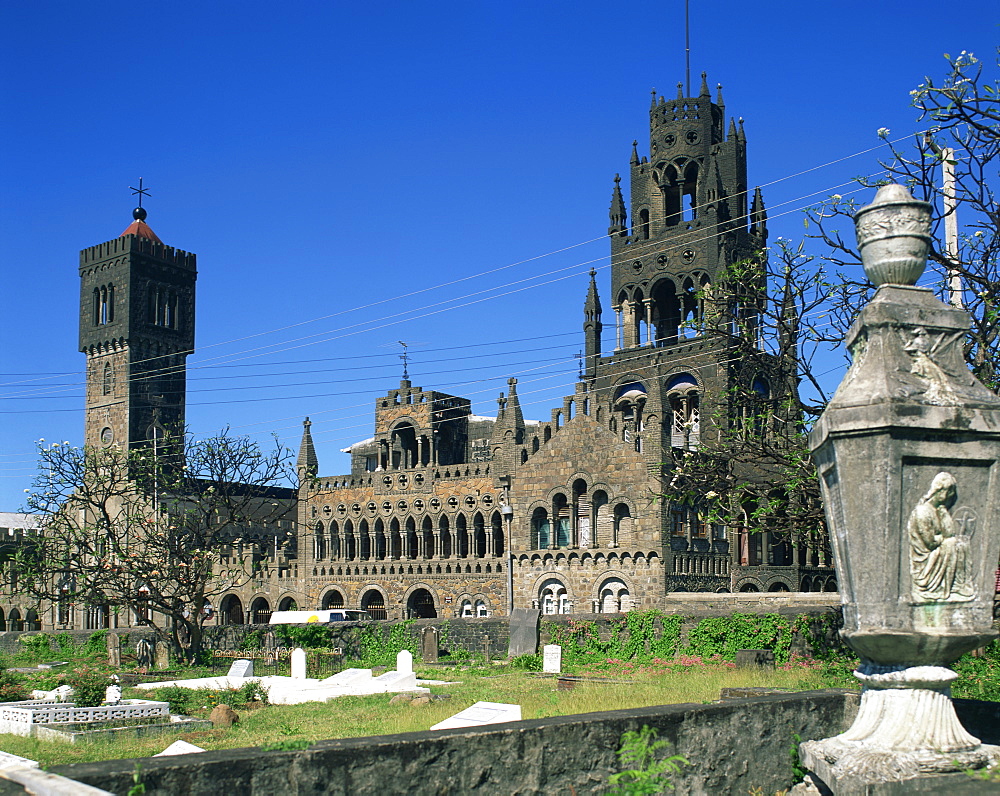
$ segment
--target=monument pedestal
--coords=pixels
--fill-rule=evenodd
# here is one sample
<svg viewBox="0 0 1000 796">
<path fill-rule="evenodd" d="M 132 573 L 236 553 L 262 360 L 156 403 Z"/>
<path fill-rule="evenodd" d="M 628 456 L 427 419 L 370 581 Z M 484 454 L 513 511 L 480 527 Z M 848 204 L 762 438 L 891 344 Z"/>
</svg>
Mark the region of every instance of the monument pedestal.
<svg viewBox="0 0 1000 796">
<path fill-rule="evenodd" d="M 858 714 L 850 729 L 836 737 L 800 744 L 800 756 L 805 766 L 819 777 L 837 796 L 872 793 L 871 787 L 880 783 L 918 780 L 926 775 L 982 768 L 1000 762 L 1000 747 L 983 744 L 963 727 L 957 716 L 950 695 L 950 685 L 958 676 L 953 670 L 940 666 L 882 666 L 869 663 L 859 668 L 855 675 L 864 685 Z"/>
</svg>

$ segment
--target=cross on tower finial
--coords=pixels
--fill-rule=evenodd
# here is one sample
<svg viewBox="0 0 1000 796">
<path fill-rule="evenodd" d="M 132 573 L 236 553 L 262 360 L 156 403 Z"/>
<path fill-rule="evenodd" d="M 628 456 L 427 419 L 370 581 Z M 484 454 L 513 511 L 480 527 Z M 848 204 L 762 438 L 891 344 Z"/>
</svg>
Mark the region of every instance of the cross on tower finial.
<svg viewBox="0 0 1000 796">
<path fill-rule="evenodd" d="M 132 195 L 138 195 L 138 207 L 142 208 L 142 200 L 143 196 L 152 196 L 147 189 L 143 188 L 143 178 L 139 177 L 139 187 L 137 188 L 130 186 L 129 187 L 132 192 Z"/>
</svg>

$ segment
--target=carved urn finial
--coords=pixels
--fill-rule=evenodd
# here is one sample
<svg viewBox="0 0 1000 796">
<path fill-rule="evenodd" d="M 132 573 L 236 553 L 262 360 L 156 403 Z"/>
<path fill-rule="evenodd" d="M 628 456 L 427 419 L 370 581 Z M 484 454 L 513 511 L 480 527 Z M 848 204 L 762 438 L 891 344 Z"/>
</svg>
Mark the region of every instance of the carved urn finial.
<svg viewBox="0 0 1000 796">
<path fill-rule="evenodd" d="M 915 285 L 924 270 L 931 241 L 930 231 L 931 207 L 929 203 L 914 199 L 906 187 L 894 183 L 880 187 L 872 204 L 862 208 L 855 215 L 857 237 L 866 274 L 875 287 L 884 284 Z"/>
</svg>

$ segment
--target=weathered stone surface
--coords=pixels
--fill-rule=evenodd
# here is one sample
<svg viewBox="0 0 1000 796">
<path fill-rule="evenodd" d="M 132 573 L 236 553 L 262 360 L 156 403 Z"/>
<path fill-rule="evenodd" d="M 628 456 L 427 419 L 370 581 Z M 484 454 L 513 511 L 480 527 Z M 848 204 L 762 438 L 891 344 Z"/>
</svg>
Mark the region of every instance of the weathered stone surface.
<svg viewBox="0 0 1000 796">
<path fill-rule="evenodd" d="M 512 613 L 509 620 L 510 638 L 507 657 L 511 658 L 524 654 L 534 654 L 538 651 L 539 631 L 539 621 L 540 613 L 539 609 L 515 608 Z"/>
<path fill-rule="evenodd" d="M 214 707 L 210 714 L 209 719 L 215 727 L 219 728 L 224 727 L 230 727 L 239 722 L 239 714 L 228 705 L 224 704 L 219 704 Z"/>
<path fill-rule="evenodd" d="M 193 796 L 239 793 L 251 796 L 279 793 L 289 796 L 312 794 L 389 794 L 492 793 L 594 793 L 606 789 L 608 776 L 620 769 L 615 753 L 623 732 L 647 725 L 672 742 L 671 753 L 680 753 L 693 763 L 677 779 L 677 795 L 744 793 L 757 786 L 770 793 L 791 786 L 788 748 L 791 732 L 806 738 L 825 737 L 849 725 L 857 705 L 857 693 L 840 691 L 818 691 L 703 705 L 676 705 L 525 721 L 477 728 L 322 741 L 301 752 L 266 752 L 256 749 L 213 750 L 183 759 L 142 760 L 147 796 L 183 793 Z M 57 773 L 122 794 L 131 786 L 135 760 L 61 766 Z"/>
<path fill-rule="evenodd" d="M 736 668 L 766 668 L 773 669 L 775 665 L 775 658 L 773 650 L 737 650 L 735 660 Z"/>
</svg>

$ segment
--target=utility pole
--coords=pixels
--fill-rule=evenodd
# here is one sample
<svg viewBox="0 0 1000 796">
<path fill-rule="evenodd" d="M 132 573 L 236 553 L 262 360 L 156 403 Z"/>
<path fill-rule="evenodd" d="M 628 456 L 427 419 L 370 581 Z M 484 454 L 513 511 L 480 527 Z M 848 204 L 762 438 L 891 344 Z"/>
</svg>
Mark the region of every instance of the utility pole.
<svg viewBox="0 0 1000 796">
<path fill-rule="evenodd" d="M 959 254 L 958 245 L 957 204 L 955 192 L 954 149 L 949 147 L 940 147 L 933 139 L 932 134 L 926 133 L 925 142 L 940 159 L 942 164 L 942 192 L 945 228 L 945 253 L 950 262 L 957 263 Z M 960 308 L 964 306 L 960 274 L 957 268 L 949 267 L 948 285 L 951 305 Z"/>
</svg>

